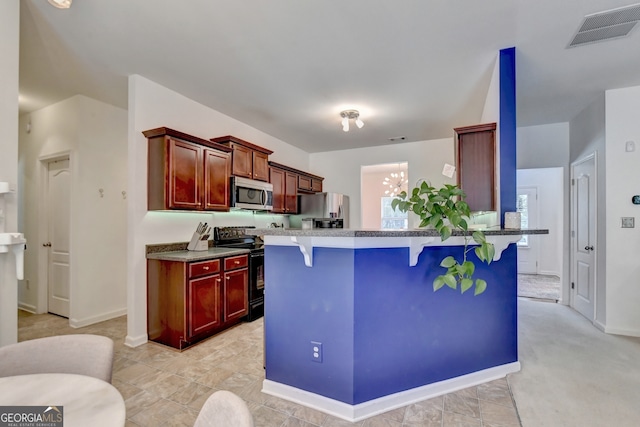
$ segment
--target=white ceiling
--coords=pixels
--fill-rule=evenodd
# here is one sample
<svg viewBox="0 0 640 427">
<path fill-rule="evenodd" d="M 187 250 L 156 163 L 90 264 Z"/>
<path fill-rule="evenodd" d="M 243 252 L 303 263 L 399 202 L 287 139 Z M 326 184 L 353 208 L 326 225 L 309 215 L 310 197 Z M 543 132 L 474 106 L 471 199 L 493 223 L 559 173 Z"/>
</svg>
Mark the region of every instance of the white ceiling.
<svg viewBox="0 0 640 427">
<path fill-rule="evenodd" d="M 606 89 L 640 85 L 640 30 L 636 29 L 627 38 L 566 49 L 585 15 L 632 4 L 624 0 L 591 0 L 569 1 L 547 0 L 240 0 L 75 0 L 70 10 L 57 10 L 44 0 L 21 0 L 20 95 L 21 112 L 32 111 L 79 93 L 127 109 L 127 75 L 139 74 L 306 151 L 313 152 L 388 144 L 390 137 L 405 136 L 405 142 L 451 137 L 453 128 L 478 123 L 498 50 L 515 45 L 517 58 L 518 127 L 568 121 Z M 359 109 L 366 126 L 344 133 L 341 129 L 339 111 L 349 108 Z M 219 135 L 197 135 L 206 139 Z"/>
</svg>

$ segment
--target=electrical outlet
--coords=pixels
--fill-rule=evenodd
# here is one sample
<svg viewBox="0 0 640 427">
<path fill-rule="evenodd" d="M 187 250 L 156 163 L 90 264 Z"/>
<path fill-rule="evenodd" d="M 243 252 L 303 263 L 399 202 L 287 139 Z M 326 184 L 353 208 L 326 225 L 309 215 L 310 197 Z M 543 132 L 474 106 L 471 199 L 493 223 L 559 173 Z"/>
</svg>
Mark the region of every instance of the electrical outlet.
<svg viewBox="0 0 640 427">
<path fill-rule="evenodd" d="M 315 362 L 322 363 L 323 359 L 323 347 L 322 343 L 314 341 L 311 341 L 311 360 Z"/>
<path fill-rule="evenodd" d="M 634 217 L 622 217 L 621 220 L 621 228 L 634 228 Z"/>
</svg>

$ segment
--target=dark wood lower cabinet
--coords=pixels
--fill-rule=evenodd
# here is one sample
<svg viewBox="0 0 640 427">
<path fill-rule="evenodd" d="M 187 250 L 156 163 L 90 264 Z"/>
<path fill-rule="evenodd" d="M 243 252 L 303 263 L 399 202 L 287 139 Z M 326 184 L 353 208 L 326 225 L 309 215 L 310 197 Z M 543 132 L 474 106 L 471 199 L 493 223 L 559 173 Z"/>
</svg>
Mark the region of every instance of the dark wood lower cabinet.
<svg viewBox="0 0 640 427">
<path fill-rule="evenodd" d="M 248 312 L 248 255 L 230 257 L 194 262 L 187 262 L 147 259 L 148 331 L 149 339 L 181 350 L 195 343 L 213 335 L 241 321 Z"/>
<path fill-rule="evenodd" d="M 225 271 L 224 278 L 224 321 L 227 322 L 241 318 L 247 314 L 248 310 L 248 297 L 247 293 L 248 273 L 247 268 L 226 272 Z"/>
<path fill-rule="evenodd" d="M 187 311 L 189 318 L 187 323 L 188 329 L 187 340 L 191 340 L 195 337 L 206 332 L 219 328 L 222 323 L 220 305 L 220 286 L 221 278 L 219 273 L 211 276 L 189 280 L 188 291 L 188 306 Z"/>
</svg>

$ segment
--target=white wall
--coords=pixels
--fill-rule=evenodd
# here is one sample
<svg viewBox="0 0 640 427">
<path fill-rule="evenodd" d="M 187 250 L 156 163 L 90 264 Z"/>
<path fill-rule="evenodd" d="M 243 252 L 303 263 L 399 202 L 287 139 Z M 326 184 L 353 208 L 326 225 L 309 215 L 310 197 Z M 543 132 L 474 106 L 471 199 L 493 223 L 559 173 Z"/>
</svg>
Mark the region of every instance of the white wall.
<svg viewBox="0 0 640 427">
<path fill-rule="evenodd" d="M 386 170 L 380 170 L 380 166 L 366 166 L 361 169 L 361 178 L 362 182 L 361 189 L 362 196 L 361 205 L 361 224 L 362 228 L 372 228 L 377 229 L 381 227 L 381 220 L 382 216 L 381 207 L 381 198 L 393 196 L 389 194 L 385 194 L 385 191 L 390 191 L 390 187 L 383 185 L 385 178 L 390 178 L 391 173 L 407 172 L 406 165 L 400 164 L 380 165 Z M 406 184 L 397 190 L 400 191 L 408 191 L 408 185 Z M 391 180 L 393 184 L 399 182 Z"/>
<path fill-rule="evenodd" d="M 496 123 L 495 138 L 495 192 L 496 214 L 492 216 L 495 219 L 485 222 L 490 226 L 502 224 L 502 218 L 500 218 L 501 206 L 501 197 L 500 184 L 501 180 L 500 141 L 501 141 L 500 126 L 500 53 L 497 53 L 490 83 L 485 100 L 484 106 L 479 123 Z M 486 221 L 483 219 L 475 216 L 470 223 L 477 223 L 477 221 Z M 486 213 L 481 216 L 486 217 Z"/>
<path fill-rule="evenodd" d="M 128 334 L 126 344 L 134 347 L 147 341 L 146 302 L 146 269 L 145 244 L 188 241 L 199 221 L 207 221 L 211 226 L 245 225 L 265 226 L 270 222 L 287 223 L 287 217 L 247 213 L 219 213 L 147 212 L 147 142 L 142 133 L 146 130 L 161 127 L 169 127 L 205 139 L 219 136 L 232 135 L 274 151 L 269 160 L 320 175 L 321 171 L 310 167 L 307 153 L 230 117 L 196 102 L 178 93 L 138 75 L 129 77 L 128 182 L 128 219 L 129 229 L 127 247 L 128 258 L 127 273 Z"/>
<path fill-rule="evenodd" d="M 559 198 L 553 201 L 549 200 L 546 204 L 554 203 L 562 208 L 559 213 L 562 224 L 556 231 L 563 234 L 555 237 L 561 239 L 561 252 L 562 266 L 558 275 L 561 277 L 561 302 L 569 305 L 570 281 L 570 252 L 571 248 L 570 225 L 570 126 L 568 122 L 545 125 L 524 127 L 517 128 L 517 164 L 518 172 L 522 169 L 547 168 L 563 167 L 561 186 L 564 190 Z M 520 186 L 520 175 L 518 174 L 518 185 Z"/>
<path fill-rule="evenodd" d="M 598 209 L 596 213 L 597 219 L 597 232 L 595 245 L 596 259 L 596 311 L 594 321 L 604 329 L 607 322 L 608 313 L 606 301 L 607 293 L 606 272 L 607 268 L 606 259 L 606 219 L 607 213 L 605 196 L 606 190 L 605 161 L 605 98 L 603 93 L 570 121 L 570 164 L 582 159 L 592 153 L 596 153 L 597 197 Z"/>
<path fill-rule="evenodd" d="M 318 174 L 325 177 L 323 191 L 343 193 L 349 196 L 350 228 L 361 228 L 361 182 L 360 171 L 362 166 L 375 165 L 386 163 L 408 163 L 408 185 L 409 189 L 413 188 L 420 179 L 425 179 L 437 187 L 446 183 L 455 185 L 455 178 L 449 179 L 441 173 L 445 163 L 455 164 L 453 138 L 385 145 L 372 148 L 363 148 L 310 154 L 310 167 Z M 409 218 L 409 228 L 416 227 L 415 218 Z"/>
<path fill-rule="evenodd" d="M 25 235 L 31 243 L 26 254 L 25 279 L 20 285 L 19 306 L 26 310 L 40 313 L 47 311 L 47 250 L 39 244 L 45 241 L 47 220 L 43 215 L 43 190 L 46 172 L 44 159 L 69 154 L 72 174 L 71 199 L 70 325 L 78 327 L 126 314 L 126 274 L 122 267 L 126 262 L 126 193 L 127 173 L 126 164 L 127 112 L 122 109 L 79 95 L 20 117 L 20 162 L 22 166 L 24 195 L 20 208 Z M 30 122 L 30 134 L 25 130 Z M 103 189 L 103 198 L 98 190 Z"/>
<path fill-rule="evenodd" d="M 517 128 L 517 169 L 524 169 L 554 167 L 566 167 L 569 163 L 570 137 L 570 127 L 568 122 L 554 124 L 524 127 Z"/>
<path fill-rule="evenodd" d="M 605 124 L 606 170 L 606 242 L 605 255 L 607 268 L 606 273 L 606 331 L 611 333 L 640 336 L 640 263 L 637 258 L 640 253 L 640 207 L 631 203 L 631 196 L 640 193 L 640 86 L 611 90 L 605 92 Z M 621 217 L 635 217 L 637 228 L 621 229 Z M 636 152 L 625 152 L 625 143 L 630 140 L 636 143 Z"/>
<path fill-rule="evenodd" d="M 0 127 L 2 134 L 0 141 L 0 181 L 9 183 L 15 189 L 18 185 L 18 82 L 19 48 L 19 0 L 5 0 L 0 3 L 0 68 Z M 0 254 L 0 346 L 15 343 L 17 339 L 17 281 L 13 253 Z M 1 196 L 0 206 L 4 205 L 4 220 L 3 224 L 5 231 L 18 231 L 18 203 L 15 193 Z"/>
<path fill-rule="evenodd" d="M 549 230 L 549 235 L 533 235 L 528 238 L 534 240 L 539 249 L 538 270 L 540 274 L 555 275 L 562 277 L 564 253 L 563 248 L 565 234 L 563 230 L 564 214 L 563 202 L 565 198 L 563 184 L 565 168 L 560 168 L 517 169 L 517 187 L 536 187 L 538 197 L 538 223 L 535 228 L 544 228 Z"/>
</svg>

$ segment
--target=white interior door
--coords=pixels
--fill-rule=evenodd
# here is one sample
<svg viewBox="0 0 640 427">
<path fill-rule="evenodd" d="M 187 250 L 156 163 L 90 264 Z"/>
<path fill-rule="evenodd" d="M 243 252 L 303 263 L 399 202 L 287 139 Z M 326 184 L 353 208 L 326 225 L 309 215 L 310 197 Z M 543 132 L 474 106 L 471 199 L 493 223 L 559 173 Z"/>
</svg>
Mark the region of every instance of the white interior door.
<svg viewBox="0 0 640 427">
<path fill-rule="evenodd" d="M 538 196 L 536 187 L 517 187 L 517 211 L 521 213 L 521 228 L 538 228 Z M 518 262 L 518 273 L 525 274 L 538 274 L 539 242 L 535 235 L 524 235 L 521 240 L 517 242 Z"/>
<path fill-rule="evenodd" d="M 69 318 L 70 284 L 70 198 L 71 172 L 69 166 L 69 159 L 48 162 L 47 198 L 48 240 L 44 245 L 48 248 L 48 267 L 47 271 L 48 291 L 48 312 Z"/>
<path fill-rule="evenodd" d="M 572 166 L 572 217 L 573 221 L 572 228 L 572 250 L 573 254 L 571 299 L 573 308 L 590 320 L 594 321 L 595 305 L 595 273 L 596 197 L 595 155 L 590 157 Z"/>
</svg>

